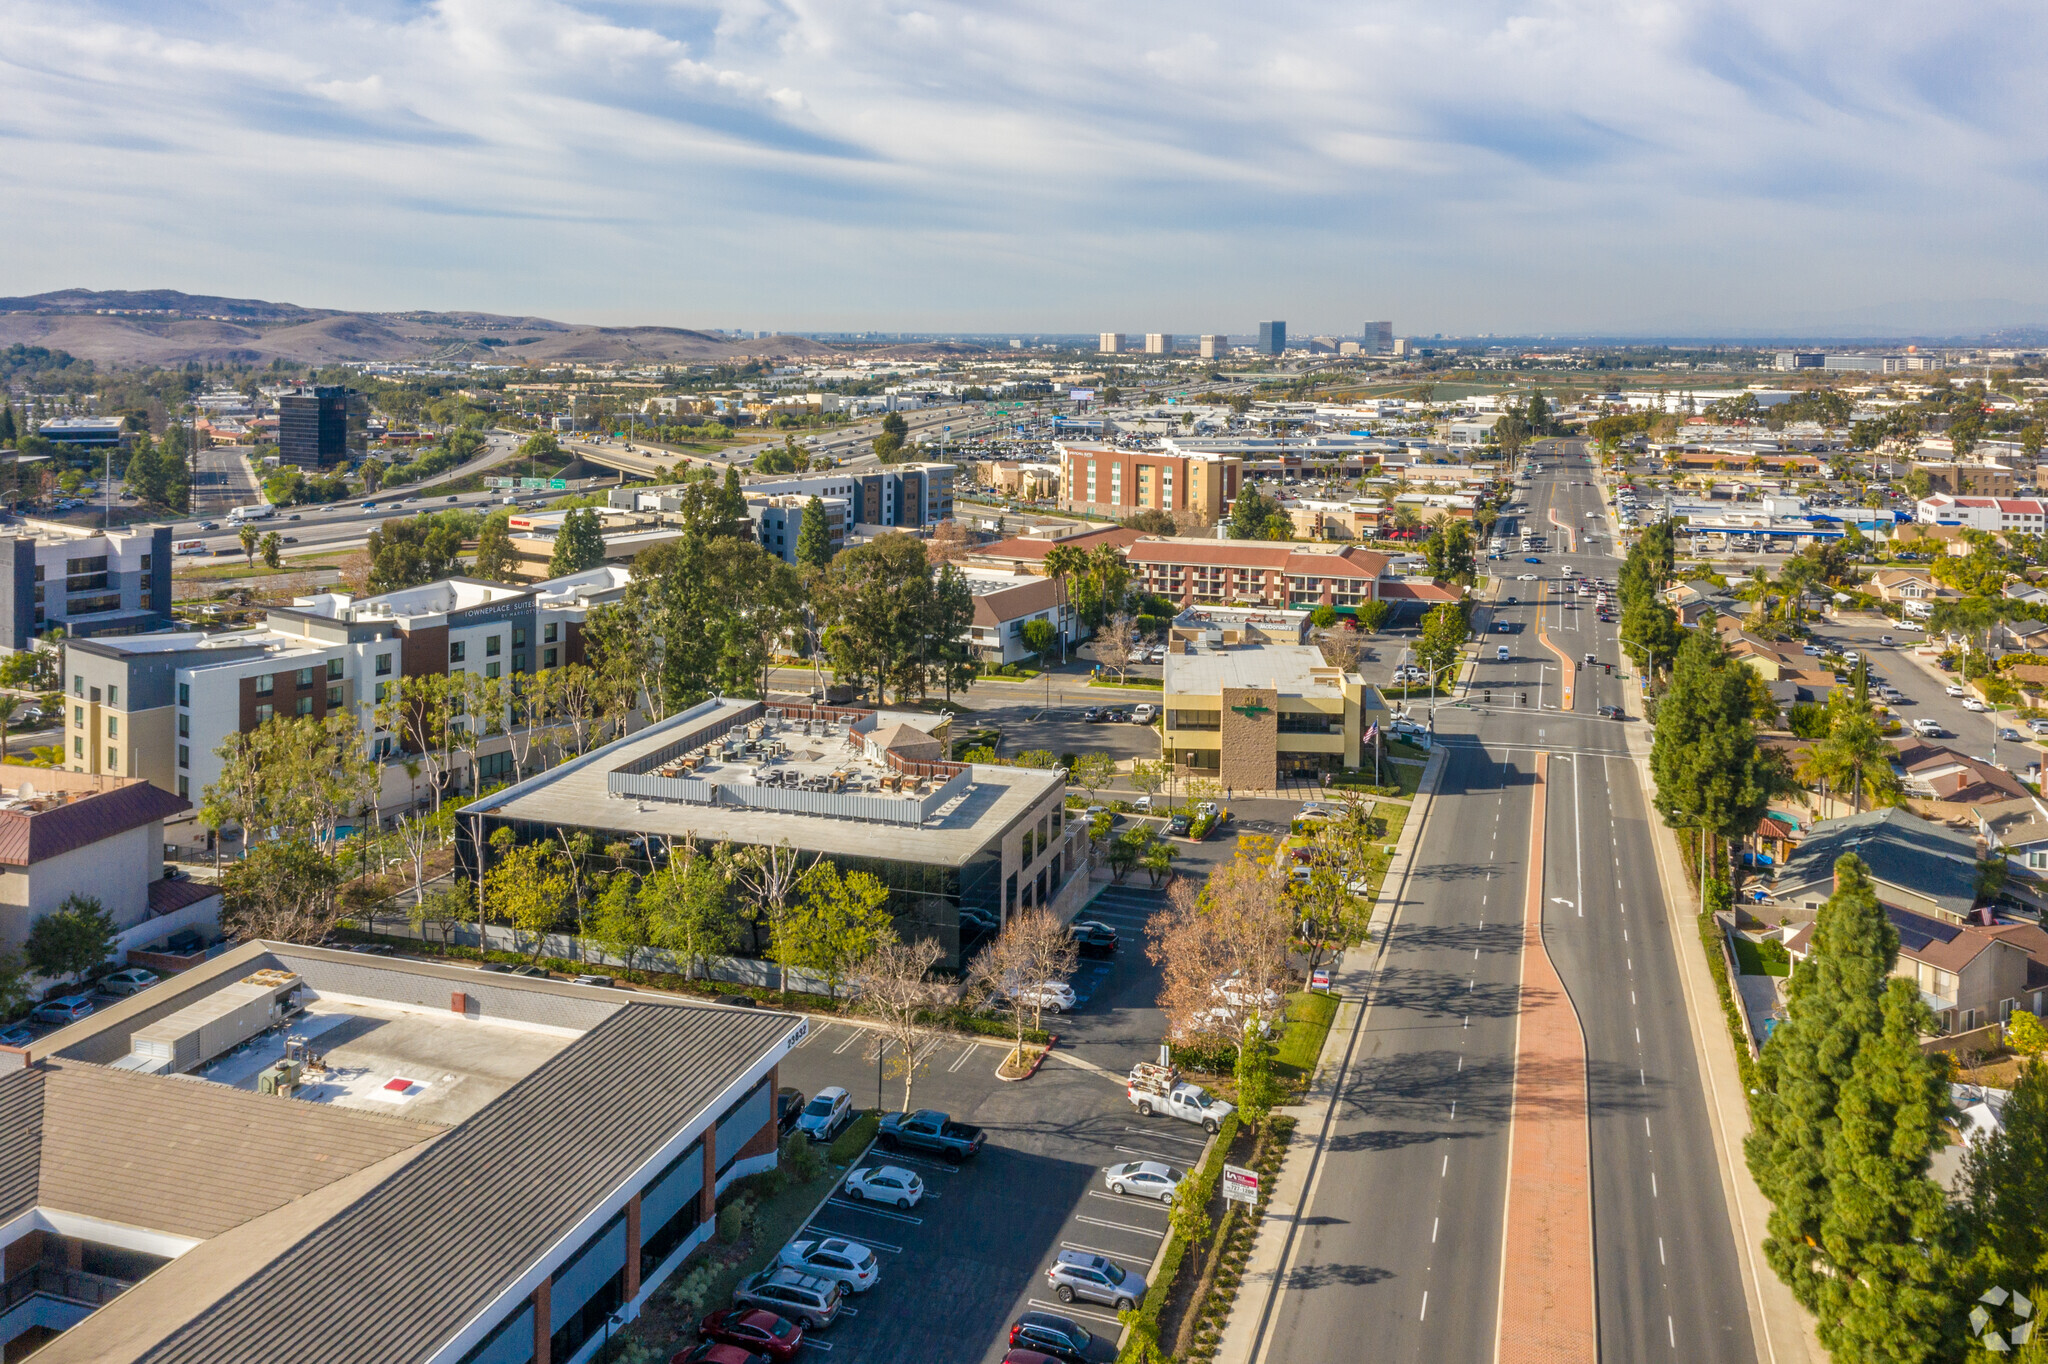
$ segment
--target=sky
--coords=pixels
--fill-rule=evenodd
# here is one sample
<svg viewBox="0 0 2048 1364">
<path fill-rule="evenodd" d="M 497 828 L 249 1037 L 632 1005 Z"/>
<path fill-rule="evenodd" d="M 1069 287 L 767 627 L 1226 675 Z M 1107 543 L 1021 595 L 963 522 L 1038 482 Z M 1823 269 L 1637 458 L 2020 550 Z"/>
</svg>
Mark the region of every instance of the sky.
<svg viewBox="0 0 2048 1364">
<path fill-rule="evenodd" d="M 443 0 L 439 3 L 0 0 L 0 295 L 64 288 L 170 288 L 349 309 L 470 309 L 583 322 L 793 330 L 1244 332 L 1281 317 L 1295 335 L 1356 333 L 1368 319 L 1392 319 L 1397 335 L 1946 333 L 2048 321 L 2046 81 L 2048 6 L 1816 0 L 1430 0 L 1033 2 Z"/>
</svg>

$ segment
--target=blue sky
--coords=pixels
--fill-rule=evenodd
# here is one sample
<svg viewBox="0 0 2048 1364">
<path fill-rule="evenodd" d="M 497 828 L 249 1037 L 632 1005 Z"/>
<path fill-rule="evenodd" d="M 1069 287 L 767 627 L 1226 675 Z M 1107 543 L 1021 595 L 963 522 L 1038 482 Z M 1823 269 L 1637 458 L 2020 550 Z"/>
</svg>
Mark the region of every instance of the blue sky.
<svg viewBox="0 0 2048 1364">
<path fill-rule="evenodd" d="M 1242 332 L 1275 315 L 1303 334 L 1392 317 L 1399 333 L 1842 331 L 2048 323 L 2043 124 L 2048 88 L 2031 65 L 2048 46 L 2048 10 L 2036 5 L 1634 0 L 968 4 L 790 0 L 617 4 L 548 0 L 214 4 L 0 0 L 0 291 L 165 287 L 350 308 L 465 308 L 599 322 L 747 328 Z"/>
</svg>

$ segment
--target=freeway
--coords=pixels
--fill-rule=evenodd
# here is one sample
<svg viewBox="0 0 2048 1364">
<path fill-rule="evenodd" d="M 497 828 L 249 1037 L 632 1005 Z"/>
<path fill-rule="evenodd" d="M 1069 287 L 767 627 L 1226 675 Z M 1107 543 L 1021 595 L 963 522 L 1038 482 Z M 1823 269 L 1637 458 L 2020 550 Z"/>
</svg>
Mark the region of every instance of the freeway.
<svg viewBox="0 0 2048 1364">
<path fill-rule="evenodd" d="M 1449 750 L 1407 885 L 1367 982 L 1366 1004 L 1338 1083 L 1334 1118 L 1253 1357 L 1276 1364 L 1352 1361 L 1367 1340 L 1376 1359 L 1474 1362 L 1509 1357 L 1529 1335 L 1529 1303 L 1584 1294 L 1587 1268 L 1568 1251 L 1513 1235 L 1532 1199 L 1559 1195 L 1590 1205 L 1591 1294 L 1601 1359 L 1754 1360 L 1759 1357 L 1675 954 L 1691 946 L 1664 904 L 1640 782 L 1622 721 L 1599 718 L 1599 707 L 1622 704 L 1625 679 L 1582 661 L 1619 659 L 1612 626 L 1599 623 L 1592 601 L 1509 579 L 1520 603 L 1480 612 L 1483 646 L 1465 694 L 1472 707 L 1438 709 L 1439 739 Z M 1530 521 L 1547 527 L 1550 511 L 1582 527 L 1599 502 L 1580 448 L 1551 446 L 1528 494 Z M 1532 1060 L 1518 1022 L 1556 1000 L 1541 992 L 1553 966 L 1584 1054 Z M 1587 1150 L 1582 1172 L 1532 1178 L 1514 1145 L 1564 1134 Z M 1553 577 L 1562 565 L 1611 579 L 1618 569 L 1603 535 L 1529 569 Z M 1523 961 L 1523 906 L 1538 907 L 1545 972 Z M 1560 711 L 1560 651 L 1576 673 L 1572 710 Z M 1538 831 L 1537 754 L 1548 754 Z M 1541 854 L 1541 884 L 1529 887 L 1530 864 Z"/>
<path fill-rule="evenodd" d="M 658 470 L 671 471 L 679 463 L 721 468 L 736 464 L 744 468 L 762 451 L 782 448 L 784 436 L 777 432 L 772 438 L 730 446 L 708 454 L 695 453 L 633 437 L 564 440 L 564 447 L 576 451 L 585 461 L 634 476 L 650 477 Z M 911 410 L 903 413 L 911 438 L 958 441 L 978 432 L 997 428 L 998 423 L 980 405 Z M 880 466 L 871 449 L 872 440 L 882 432 L 880 416 L 799 439 L 799 444 L 811 454 L 832 457 L 841 467 Z"/>
</svg>

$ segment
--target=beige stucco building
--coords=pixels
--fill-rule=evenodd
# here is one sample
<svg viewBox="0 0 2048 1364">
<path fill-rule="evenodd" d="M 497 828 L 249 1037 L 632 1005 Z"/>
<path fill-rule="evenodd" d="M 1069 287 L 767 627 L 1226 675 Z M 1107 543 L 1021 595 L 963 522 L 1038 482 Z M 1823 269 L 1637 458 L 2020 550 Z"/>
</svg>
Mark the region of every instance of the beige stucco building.
<svg viewBox="0 0 2048 1364">
<path fill-rule="evenodd" d="M 1320 647 L 1305 642 L 1307 613 L 1208 608 L 1184 612 L 1172 625 L 1165 672 L 1163 756 L 1186 772 L 1215 780 L 1227 790 L 1275 790 L 1282 776 L 1319 773 L 1359 765 L 1365 731 L 1386 713 L 1377 692 L 1359 676 L 1327 663 Z"/>
</svg>

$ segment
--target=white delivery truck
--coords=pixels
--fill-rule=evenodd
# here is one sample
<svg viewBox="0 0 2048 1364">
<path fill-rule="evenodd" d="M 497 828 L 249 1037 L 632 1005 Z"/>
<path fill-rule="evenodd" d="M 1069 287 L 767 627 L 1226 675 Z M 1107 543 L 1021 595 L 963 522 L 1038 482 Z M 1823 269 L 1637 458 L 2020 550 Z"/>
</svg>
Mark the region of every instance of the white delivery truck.
<svg viewBox="0 0 2048 1364">
<path fill-rule="evenodd" d="M 190 539 L 179 541 L 174 544 L 174 555 L 202 555 L 208 553 L 207 542 L 203 539 Z"/>
<path fill-rule="evenodd" d="M 227 519 L 231 524 L 255 520 L 269 519 L 276 516 L 278 510 L 274 505 L 265 503 L 233 508 L 229 513 Z"/>
</svg>

